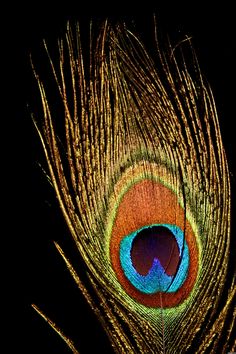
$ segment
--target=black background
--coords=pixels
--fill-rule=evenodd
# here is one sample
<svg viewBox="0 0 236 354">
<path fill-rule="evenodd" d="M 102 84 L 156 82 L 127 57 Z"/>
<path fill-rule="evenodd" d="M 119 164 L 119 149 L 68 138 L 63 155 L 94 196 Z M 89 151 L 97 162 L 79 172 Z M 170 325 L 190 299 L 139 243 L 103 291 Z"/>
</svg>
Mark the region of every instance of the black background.
<svg viewBox="0 0 236 354">
<path fill-rule="evenodd" d="M 58 37 L 64 33 L 67 20 L 80 20 L 81 27 L 88 26 L 89 20 L 101 21 L 110 16 L 113 21 L 122 20 L 136 24 L 137 32 L 141 33 L 145 41 L 150 42 L 149 36 L 152 30 L 153 13 L 156 13 L 158 23 L 163 33 L 167 33 L 174 42 L 182 39 L 187 35 L 192 37 L 193 45 L 197 53 L 201 67 L 213 90 L 218 111 L 223 138 L 229 161 L 233 188 L 235 193 L 235 161 L 233 151 L 235 147 L 235 108 L 235 31 L 233 6 L 226 4 L 190 2 L 186 5 L 180 2 L 156 2 L 155 6 L 146 3 L 131 5 L 131 9 L 127 9 L 128 1 L 124 4 L 119 2 L 106 5 L 101 3 L 83 2 L 48 3 L 38 2 L 10 4 L 2 12 L 2 42 L 3 46 L 2 56 L 5 61 L 2 76 L 7 79 L 2 86 L 7 97 L 3 104 L 5 114 L 1 120 L 7 122 L 7 128 L 2 131 L 2 141 L 4 141 L 3 155 L 10 153 L 3 172 L 11 186 L 2 189 L 7 194 L 6 210 L 7 230 L 4 234 L 7 241 L 6 256 L 12 267 L 4 266 L 11 270 L 8 279 L 11 301 L 8 311 L 8 325 L 10 336 L 8 341 L 9 353 L 13 352 L 12 347 L 16 346 L 16 352 L 29 353 L 70 353 L 65 344 L 32 309 L 30 304 L 35 303 L 73 339 L 81 353 L 101 352 L 106 353 L 112 352 L 108 341 L 97 320 L 80 294 L 53 245 L 53 240 L 57 240 L 63 245 L 70 237 L 55 200 L 54 194 L 38 166 L 38 162 L 43 163 L 43 154 L 30 117 L 30 111 L 34 109 L 33 105 L 35 91 L 33 78 L 29 60 L 29 54 L 35 55 L 39 66 L 43 38 L 56 48 Z M 77 268 L 81 270 L 78 256 L 73 255 Z M 66 246 L 69 251 L 71 246 L 69 242 Z"/>
</svg>

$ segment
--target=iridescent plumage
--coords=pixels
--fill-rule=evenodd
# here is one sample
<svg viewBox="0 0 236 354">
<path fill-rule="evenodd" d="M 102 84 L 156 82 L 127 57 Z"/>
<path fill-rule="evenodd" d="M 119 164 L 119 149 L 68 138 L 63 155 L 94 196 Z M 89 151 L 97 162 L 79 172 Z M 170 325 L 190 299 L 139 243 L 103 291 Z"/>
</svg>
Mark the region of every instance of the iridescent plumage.
<svg viewBox="0 0 236 354">
<path fill-rule="evenodd" d="M 195 56 L 189 70 L 182 56 L 170 46 L 164 56 L 156 42 L 156 56 L 152 59 L 138 38 L 123 25 L 112 27 L 106 21 L 95 44 L 91 42 L 90 63 L 84 63 L 78 26 L 74 36 L 68 25 L 65 41 L 59 41 L 59 70 L 49 57 L 64 110 L 64 131 L 58 140 L 56 126 L 59 125 L 47 98 L 47 84 L 40 79 L 34 68 L 42 100 L 44 113 L 42 126 L 38 119 L 36 125 L 45 152 L 50 177 L 64 217 L 77 247 L 87 267 L 87 276 L 96 293 L 92 296 L 81 281 L 60 246 L 56 245 L 75 281 L 101 322 L 110 339 L 114 351 L 130 353 L 171 353 L 192 352 L 199 353 L 231 350 L 233 321 L 226 323 L 226 319 L 233 307 L 236 292 L 234 278 L 228 288 L 228 295 L 222 308 L 219 302 L 225 283 L 230 243 L 230 185 L 228 168 L 220 132 L 214 100 L 210 89 L 203 80 Z M 72 342 L 64 336 L 54 323 L 48 320 L 49 324 L 61 335 L 73 352 L 77 352 Z M 151 257 L 152 246 L 157 248 Z M 225 340 L 221 342 L 223 332 Z M 46 318 L 38 308 L 33 306 Z"/>
</svg>

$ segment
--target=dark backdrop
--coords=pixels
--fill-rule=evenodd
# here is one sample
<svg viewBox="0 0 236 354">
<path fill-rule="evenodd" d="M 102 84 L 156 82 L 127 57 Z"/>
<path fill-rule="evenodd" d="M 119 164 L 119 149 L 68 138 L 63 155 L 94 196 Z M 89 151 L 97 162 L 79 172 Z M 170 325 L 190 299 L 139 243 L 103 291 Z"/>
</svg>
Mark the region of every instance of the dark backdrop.
<svg viewBox="0 0 236 354">
<path fill-rule="evenodd" d="M 90 19 L 99 21 L 109 17 L 113 20 L 125 20 L 129 23 L 136 23 L 137 30 L 149 44 L 154 11 L 163 34 L 167 33 L 174 42 L 183 39 L 185 35 L 191 36 L 201 67 L 213 90 L 219 115 L 223 138 L 229 160 L 234 193 L 235 191 L 235 161 L 233 151 L 235 147 L 235 130 L 233 125 L 235 120 L 235 32 L 233 16 L 233 6 L 219 5 L 214 2 L 211 8 L 197 2 L 189 2 L 188 7 L 180 2 L 156 2 L 155 6 L 148 6 L 145 2 L 130 9 L 126 8 L 127 4 L 116 2 L 106 5 L 99 2 L 66 2 L 51 4 L 44 2 L 33 2 L 29 3 L 10 4 L 1 12 L 4 23 L 2 34 L 4 45 L 3 57 L 7 60 L 3 71 L 7 78 L 4 88 L 8 99 L 2 103 L 6 113 L 2 119 L 7 122 L 7 129 L 2 132 L 2 136 L 5 140 L 3 153 L 10 152 L 5 169 L 7 179 L 10 184 L 6 210 L 8 225 L 6 237 L 9 242 L 6 254 L 12 265 L 8 279 L 12 289 L 9 296 L 13 298 L 8 322 L 11 336 L 8 344 L 10 349 L 16 345 L 16 352 L 29 353 L 70 353 L 65 344 L 31 308 L 30 304 L 35 303 L 51 317 L 77 345 L 82 354 L 96 352 L 111 353 L 110 345 L 97 320 L 80 294 L 53 245 L 53 240 L 64 241 L 69 235 L 53 193 L 38 165 L 44 161 L 41 148 L 30 118 L 30 111 L 33 107 L 35 91 L 29 59 L 30 53 L 37 58 L 37 65 L 40 66 L 40 54 L 43 49 L 41 45 L 43 37 L 56 48 L 58 36 L 64 33 L 67 20 L 79 20 L 82 26 L 87 27 Z M 81 269 L 79 258 L 73 255 L 78 268 Z M 71 246 L 69 242 L 66 246 L 69 251 Z M 32 108 L 27 108 L 28 103 Z"/>
</svg>

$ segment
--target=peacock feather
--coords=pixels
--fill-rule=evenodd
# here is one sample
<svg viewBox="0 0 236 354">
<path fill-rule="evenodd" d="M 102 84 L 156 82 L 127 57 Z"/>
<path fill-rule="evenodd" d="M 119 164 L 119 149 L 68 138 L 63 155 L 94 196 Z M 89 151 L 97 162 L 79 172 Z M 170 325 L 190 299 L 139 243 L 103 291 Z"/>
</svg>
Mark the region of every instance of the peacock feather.
<svg viewBox="0 0 236 354">
<path fill-rule="evenodd" d="M 54 77 L 63 114 L 63 120 L 58 118 L 50 105 L 46 85 L 33 66 L 41 97 L 43 109 L 43 120 L 34 119 L 46 158 L 49 174 L 62 212 L 76 246 L 84 262 L 88 279 L 93 291 L 85 286 L 59 244 L 55 244 L 80 290 L 99 319 L 110 340 L 114 351 L 118 353 L 216 353 L 236 350 L 233 340 L 235 287 L 235 275 L 225 287 L 230 243 L 230 184 L 228 167 L 221 137 L 215 104 L 211 90 L 203 78 L 189 40 L 187 46 L 192 55 L 192 65 L 186 65 L 180 45 L 174 48 L 169 45 L 164 54 L 161 50 L 156 37 L 156 51 L 151 57 L 137 36 L 124 25 L 112 26 L 105 21 L 96 40 L 91 39 L 89 60 L 85 61 L 81 46 L 79 26 L 73 31 L 69 25 L 64 39 L 59 41 L 59 61 L 53 61 L 45 44 Z M 37 306 L 33 306 L 59 334 L 74 353 L 78 353 L 73 343 Z"/>
</svg>

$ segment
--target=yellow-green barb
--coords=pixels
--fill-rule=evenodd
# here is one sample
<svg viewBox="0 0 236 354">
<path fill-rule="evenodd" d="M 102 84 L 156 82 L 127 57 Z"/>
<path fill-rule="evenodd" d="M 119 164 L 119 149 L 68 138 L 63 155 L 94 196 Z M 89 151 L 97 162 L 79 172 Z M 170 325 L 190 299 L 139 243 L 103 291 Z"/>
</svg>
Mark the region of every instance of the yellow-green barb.
<svg viewBox="0 0 236 354">
<path fill-rule="evenodd" d="M 236 350 L 233 338 L 235 289 L 235 274 L 227 290 L 225 286 L 230 243 L 230 185 L 228 168 L 212 92 L 201 76 L 197 61 L 192 51 L 193 62 L 191 75 L 182 55 L 170 46 L 164 56 L 156 42 L 156 52 L 151 59 L 140 40 L 123 25 L 111 26 L 106 22 L 102 27 L 95 44 L 91 39 L 90 50 L 90 63 L 84 63 L 78 25 L 74 35 L 69 25 L 64 40 L 59 41 L 59 62 L 54 64 L 45 45 L 57 85 L 59 103 L 64 111 L 64 122 L 58 120 L 47 96 L 47 82 L 42 82 L 35 68 L 33 70 L 38 84 L 43 106 L 43 120 L 34 119 L 47 161 L 49 173 L 62 212 L 76 246 L 86 266 L 88 279 L 96 292 L 92 295 L 82 282 L 60 246 L 56 246 L 80 290 L 99 319 L 111 342 L 112 347 L 116 353 L 223 353 Z M 180 289 L 171 293 L 169 288 L 151 295 L 136 289 L 132 280 L 127 280 L 126 265 L 121 266 L 120 244 L 122 237 L 144 226 L 146 217 L 148 224 L 173 224 L 172 220 L 183 231 L 189 254 L 186 258 L 188 274 L 183 277 Z M 79 353 L 74 345 L 52 321 L 33 305 L 36 310 L 64 340 L 73 353 Z M 58 139 L 57 128 L 63 130 Z M 223 290 L 226 297 L 222 301 Z"/>
</svg>

